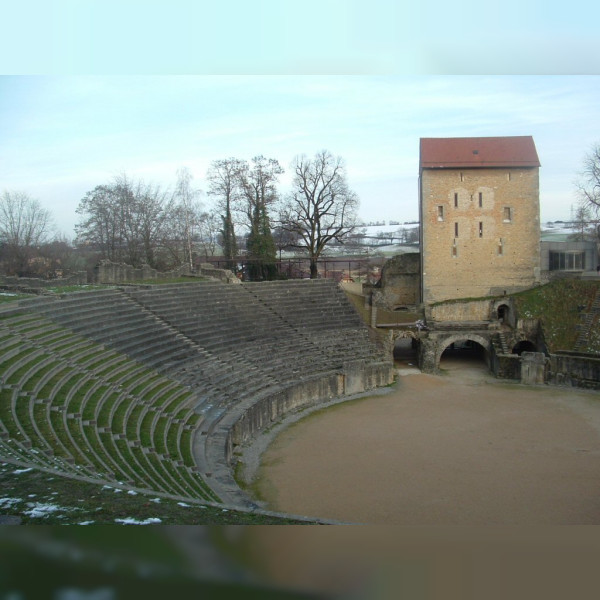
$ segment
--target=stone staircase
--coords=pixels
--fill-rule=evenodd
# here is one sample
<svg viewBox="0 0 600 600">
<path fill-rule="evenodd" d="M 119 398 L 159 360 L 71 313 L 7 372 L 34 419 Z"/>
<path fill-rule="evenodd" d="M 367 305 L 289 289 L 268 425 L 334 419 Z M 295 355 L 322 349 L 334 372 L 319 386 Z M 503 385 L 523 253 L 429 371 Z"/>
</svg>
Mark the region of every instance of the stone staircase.
<svg viewBox="0 0 600 600">
<path fill-rule="evenodd" d="M 498 344 L 502 352 L 502 354 L 511 354 L 511 351 L 508 345 L 505 334 L 503 331 L 499 331 L 496 337 L 497 338 Z"/>
<path fill-rule="evenodd" d="M 593 331 L 597 331 L 600 326 L 600 289 L 598 289 L 588 312 L 582 313 L 581 317 L 581 321 L 578 327 L 579 333 L 576 341 L 574 345 L 573 350 L 577 352 L 587 352 L 588 350 L 590 335 Z"/>
</svg>

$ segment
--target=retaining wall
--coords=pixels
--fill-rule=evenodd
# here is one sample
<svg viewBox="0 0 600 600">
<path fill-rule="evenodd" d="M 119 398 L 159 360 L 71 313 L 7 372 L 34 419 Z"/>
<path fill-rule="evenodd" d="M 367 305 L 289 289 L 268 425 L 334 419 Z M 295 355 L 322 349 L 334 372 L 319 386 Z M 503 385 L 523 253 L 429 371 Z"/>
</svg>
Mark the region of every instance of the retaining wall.
<svg viewBox="0 0 600 600">
<path fill-rule="evenodd" d="M 351 396 L 383 386 L 391 384 L 394 378 L 393 364 L 386 362 L 366 364 L 362 362 L 346 364 L 343 372 L 331 372 L 303 379 L 292 385 L 267 394 L 261 398 L 252 398 L 230 408 L 208 437 L 205 455 L 207 459 L 207 467 L 211 474 L 211 488 L 224 500 L 248 506 L 253 506 L 253 502 L 247 498 L 235 481 L 233 474 L 233 463 L 236 447 L 249 443 L 260 433 L 282 419 L 286 414 L 316 406 L 336 398 Z"/>
<path fill-rule="evenodd" d="M 226 283 L 239 283 L 239 281 L 231 271 L 215 268 L 209 264 L 203 264 L 194 272 L 190 272 L 189 267 L 185 265 L 171 271 L 161 272 L 147 265 L 137 268 L 124 263 L 116 263 L 106 260 L 102 260 L 94 269 L 94 283 L 103 284 L 116 284 L 133 283 L 150 280 L 161 280 L 177 278 L 183 276 L 196 277 L 198 276 L 214 278 Z"/>
<path fill-rule="evenodd" d="M 547 372 L 547 382 L 553 384 L 600 390 L 600 356 L 565 352 L 550 355 L 550 363 Z"/>
</svg>

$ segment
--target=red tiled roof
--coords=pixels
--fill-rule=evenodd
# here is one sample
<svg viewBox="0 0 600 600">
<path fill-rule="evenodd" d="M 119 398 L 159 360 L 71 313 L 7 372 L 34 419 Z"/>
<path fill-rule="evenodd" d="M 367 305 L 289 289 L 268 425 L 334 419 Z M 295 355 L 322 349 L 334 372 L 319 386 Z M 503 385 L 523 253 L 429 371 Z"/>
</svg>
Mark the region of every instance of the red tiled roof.
<svg viewBox="0 0 600 600">
<path fill-rule="evenodd" d="M 497 167 L 539 167 L 540 163 L 532 136 L 510 136 L 505 137 L 437 138 L 420 138 L 420 168 L 455 168 L 459 167 L 472 168 Z"/>
</svg>

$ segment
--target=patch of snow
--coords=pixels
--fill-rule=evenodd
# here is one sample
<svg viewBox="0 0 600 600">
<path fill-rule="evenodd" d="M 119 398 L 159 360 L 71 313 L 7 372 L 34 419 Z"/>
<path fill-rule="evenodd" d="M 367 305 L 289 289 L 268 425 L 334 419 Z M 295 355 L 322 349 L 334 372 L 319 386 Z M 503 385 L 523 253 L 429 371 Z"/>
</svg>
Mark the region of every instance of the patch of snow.
<svg viewBox="0 0 600 600">
<path fill-rule="evenodd" d="M 13 471 L 13 474 L 20 474 L 28 472 L 33 470 L 33 468 L 31 466 L 30 468 L 20 469 Z"/>
<path fill-rule="evenodd" d="M 129 490 L 127 493 L 128 495 L 132 495 L 133 496 L 137 495 L 137 491 L 136 493 L 134 490 Z"/>
<path fill-rule="evenodd" d="M 12 498 L 7 497 L 3 498 L 0 498 L 0 507 L 5 508 L 9 508 L 21 502 L 22 502 L 22 500 L 18 498 Z"/>
<path fill-rule="evenodd" d="M 158 498 L 154 498 L 150 500 L 152 502 L 157 503 L 157 504 L 161 502 L 161 499 L 157 497 Z"/>
<path fill-rule="evenodd" d="M 89 520 L 87 521 L 83 521 L 77 524 L 80 525 L 90 525 L 94 523 L 94 521 L 93 520 Z"/>
<path fill-rule="evenodd" d="M 161 523 L 161 519 L 157 518 L 149 518 L 142 521 L 131 518 L 126 518 L 122 519 L 115 519 L 115 522 L 124 524 L 129 525 L 145 525 Z"/>
<path fill-rule="evenodd" d="M 183 502 L 178 502 L 177 504 L 182 507 L 189 507 L 191 506 Z"/>
<path fill-rule="evenodd" d="M 27 502 L 27 506 L 31 508 L 22 513 L 33 518 L 44 518 L 50 514 L 62 510 L 66 510 L 59 506 L 54 504 L 28 503 Z"/>
</svg>

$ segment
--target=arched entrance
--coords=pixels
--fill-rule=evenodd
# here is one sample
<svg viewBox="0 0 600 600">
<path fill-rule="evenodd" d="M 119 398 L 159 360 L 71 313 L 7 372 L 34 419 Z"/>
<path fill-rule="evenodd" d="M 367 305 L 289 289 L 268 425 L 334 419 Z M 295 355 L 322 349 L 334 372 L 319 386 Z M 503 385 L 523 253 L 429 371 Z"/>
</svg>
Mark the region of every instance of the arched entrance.
<svg viewBox="0 0 600 600">
<path fill-rule="evenodd" d="M 497 317 L 499 321 L 503 323 L 507 323 L 508 322 L 509 312 L 509 306 L 506 304 L 502 304 L 498 306 L 497 311 Z"/>
<path fill-rule="evenodd" d="M 396 332 L 394 336 L 393 355 L 394 362 L 397 367 L 417 366 L 418 362 L 418 351 L 419 341 L 415 336 L 414 332 L 410 331 L 403 331 L 401 332 Z"/>
<path fill-rule="evenodd" d="M 472 335 L 462 336 L 458 334 L 445 339 L 439 346 L 437 361 L 437 367 L 443 369 L 481 368 L 489 370 L 490 364 L 489 341 L 478 335 Z"/>
<path fill-rule="evenodd" d="M 515 345 L 512 350 L 512 354 L 518 354 L 519 356 L 524 352 L 538 352 L 536 345 L 532 342 L 528 340 L 522 340 Z"/>
</svg>

